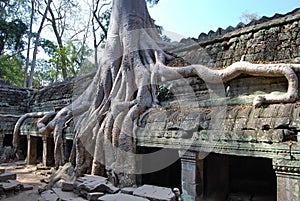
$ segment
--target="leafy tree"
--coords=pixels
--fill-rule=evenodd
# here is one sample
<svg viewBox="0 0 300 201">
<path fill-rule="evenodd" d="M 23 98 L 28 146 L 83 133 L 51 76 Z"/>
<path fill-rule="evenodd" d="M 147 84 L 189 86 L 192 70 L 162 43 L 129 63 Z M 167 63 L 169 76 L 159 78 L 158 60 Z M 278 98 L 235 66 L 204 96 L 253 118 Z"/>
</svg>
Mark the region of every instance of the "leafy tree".
<svg viewBox="0 0 300 201">
<path fill-rule="evenodd" d="M 77 48 L 73 41 L 68 41 L 67 44 L 63 45 L 63 48 L 58 45 L 52 44 L 53 49 L 47 51 L 49 51 L 51 58 L 49 59 L 49 63 L 56 67 L 55 68 L 57 73 L 56 74 L 56 80 L 58 80 L 61 69 L 65 68 L 66 69 L 68 74 L 74 76 L 78 75 L 80 68 L 86 59 L 90 54 L 90 50 L 87 46 L 82 46 L 79 41 Z M 79 49 L 78 47 L 79 45 L 80 47 Z"/>
<path fill-rule="evenodd" d="M 59 66 L 62 73 L 63 79 L 65 79 L 68 77 L 68 73 L 69 61 L 66 55 L 69 53 L 65 52 L 71 47 L 63 47 L 68 44 L 68 42 L 64 43 L 64 39 L 66 42 L 70 40 L 75 41 L 73 38 L 86 31 L 87 26 L 79 29 L 74 28 L 74 23 L 78 22 L 79 18 L 75 16 L 80 13 L 80 8 L 75 0 L 60 0 L 55 2 L 49 9 L 50 16 L 51 17 L 47 18 L 50 23 L 55 36 L 58 47 L 56 56 L 60 56 L 59 61 L 61 65 Z M 87 35 L 85 33 L 82 40 L 81 50 L 77 52 L 83 55 L 77 55 L 81 58 L 84 58 L 85 51 L 84 50 L 86 47 L 86 39 Z M 76 75 L 74 68 L 70 70 Z M 73 61 L 78 61 L 77 59 Z M 73 67 L 75 66 L 70 65 Z"/>
<path fill-rule="evenodd" d="M 47 0 L 46 2 L 46 6 L 44 11 L 42 15 L 42 18 L 40 23 L 39 28 L 36 34 L 35 38 L 35 42 L 34 46 L 32 62 L 31 67 L 30 74 L 29 78 L 28 87 L 31 88 L 33 83 L 34 70 L 35 70 L 37 56 L 38 52 L 39 42 L 42 30 L 43 30 L 44 24 L 47 17 L 48 12 L 50 8 L 50 6 L 52 2 L 52 0 Z M 25 77 L 27 76 L 24 76 L 24 83 L 25 81 Z M 25 63 L 28 64 L 28 61 Z M 28 51 L 30 50 L 29 48 Z M 32 9 L 34 9 L 33 7 Z M 29 59 L 28 57 L 27 59 Z M 24 69 L 26 70 L 28 69 Z M 25 70 L 25 72 L 27 74 Z"/>
<path fill-rule="evenodd" d="M 22 86 L 19 81 L 20 79 L 20 72 L 22 72 L 23 58 L 22 52 L 25 46 L 24 37 L 27 33 L 27 26 L 23 16 L 20 13 L 24 14 L 22 9 L 22 5 L 24 5 L 24 1 L 19 0 L 4 0 L 0 2 L 0 54 L 1 60 L 0 64 L 1 72 L 0 79 L 11 82 L 14 86 Z"/>
<path fill-rule="evenodd" d="M 15 56 L 4 55 L 0 55 L 0 80 L 6 81 L 10 83 L 15 86 L 22 86 L 23 77 L 22 76 L 22 66 L 23 62 L 19 57 Z"/>
<path fill-rule="evenodd" d="M 26 33 L 27 28 L 26 24 L 19 20 L 18 19 L 10 21 L 5 21 L 4 19 L 0 19 L 0 54 L 15 53 L 20 55 L 22 50 L 24 49 L 24 46 L 23 37 Z"/>
<path fill-rule="evenodd" d="M 54 66 L 46 60 L 44 59 L 38 59 L 36 63 L 36 67 L 35 74 L 33 82 L 33 86 L 47 86 L 52 84 L 58 80 L 56 78 L 58 77 L 57 72 Z"/>
</svg>

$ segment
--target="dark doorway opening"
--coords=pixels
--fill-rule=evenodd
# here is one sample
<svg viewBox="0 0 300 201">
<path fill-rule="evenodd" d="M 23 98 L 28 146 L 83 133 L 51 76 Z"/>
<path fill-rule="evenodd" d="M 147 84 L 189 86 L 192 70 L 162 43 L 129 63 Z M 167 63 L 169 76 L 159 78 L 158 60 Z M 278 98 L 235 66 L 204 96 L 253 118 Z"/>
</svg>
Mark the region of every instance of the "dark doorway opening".
<svg viewBox="0 0 300 201">
<path fill-rule="evenodd" d="M 246 157 L 230 156 L 230 184 L 229 186 L 231 194 L 238 194 L 248 196 L 253 200 L 257 200 L 276 201 L 277 183 L 276 175 L 272 165 L 272 159 L 260 158 Z"/>
<path fill-rule="evenodd" d="M 138 147 L 138 153 L 146 156 L 140 158 L 142 166 L 142 171 L 147 172 L 147 173 L 141 175 L 141 182 L 140 180 L 141 185 L 144 184 L 154 185 L 163 187 L 176 188 L 174 187 L 181 189 L 181 164 L 178 152 L 178 150 L 153 148 Z M 153 172 L 148 171 L 150 170 L 157 170 Z M 163 167 L 165 168 L 160 168 L 156 169 L 158 167 Z M 161 166 L 157 163 L 163 164 Z M 169 165 L 165 167 L 166 164 L 170 164 Z M 151 153 L 157 153 L 152 155 Z"/>
<path fill-rule="evenodd" d="M 258 200 L 271 201 L 276 201 L 277 191 L 277 181 L 275 172 L 273 168 L 271 159 L 251 157 L 232 156 L 216 154 L 211 154 L 205 158 L 204 165 L 205 195 L 204 193 L 205 198 L 217 201 L 219 200 L 236 201 Z"/>
<path fill-rule="evenodd" d="M 54 141 L 53 137 L 47 137 L 47 150 L 46 165 L 49 166 L 53 166 L 55 162 L 54 157 Z"/>
<path fill-rule="evenodd" d="M 65 158 L 66 162 L 70 160 L 69 159 L 71 152 L 73 144 L 73 140 L 66 139 L 65 148 L 64 146 L 65 151 L 64 149 L 65 154 Z"/>
<path fill-rule="evenodd" d="M 25 160 L 27 156 L 27 136 L 25 135 L 20 135 L 19 137 L 18 152 L 18 156 L 19 160 Z"/>
<path fill-rule="evenodd" d="M 37 144 L 36 147 L 36 162 L 37 164 L 42 162 L 43 156 L 43 142 L 41 137 L 34 137 L 38 139 L 36 139 Z"/>
<path fill-rule="evenodd" d="M 12 148 L 13 135 L 11 134 L 5 134 L 3 141 L 3 147 L 7 146 L 11 146 Z"/>
</svg>

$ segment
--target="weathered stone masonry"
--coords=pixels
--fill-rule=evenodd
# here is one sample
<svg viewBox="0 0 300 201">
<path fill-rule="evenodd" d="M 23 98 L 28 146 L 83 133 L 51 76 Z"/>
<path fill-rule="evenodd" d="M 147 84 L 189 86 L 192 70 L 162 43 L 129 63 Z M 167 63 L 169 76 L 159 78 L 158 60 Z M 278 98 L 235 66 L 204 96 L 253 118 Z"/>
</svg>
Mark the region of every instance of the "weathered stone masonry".
<svg viewBox="0 0 300 201">
<path fill-rule="evenodd" d="M 141 120 L 142 124 L 138 131 L 138 145 L 141 150 L 150 148 L 166 148 L 184 151 L 188 146 L 188 151 L 183 154 L 179 162 L 183 196 L 187 200 L 199 200 L 204 197 L 216 200 L 224 200 L 230 195 L 232 201 L 242 196 L 238 193 L 258 186 L 262 189 L 266 189 L 266 195 L 259 191 L 246 192 L 246 197 L 258 199 L 262 196 L 266 196 L 264 200 L 269 199 L 274 200 L 274 195 L 279 200 L 299 200 L 300 166 L 300 135 L 300 115 L 299 102 L 286 104 L 265 104 L 255 109 L 251 104 L 254 95 L 274 92 L 279 94 L 286 91 L 287 84 L 284 78 L 247 77 L 243 75 L 225 84 L 226 96 L 224 102 L 226 106 L 226 114 L 222 123 L 222 130 L 214 130 L 209 126 L 215 105 L 211 105 L 205 99 L 209 96 L 204 82 L 194 77 L 187 78 L 199 101 L 190 108 L 178 108 L 178 103 L 176 99 L 168 102 L 163 110 L 153 110 Z M 200 35 L 197 42 L 172 51 L 190 64 L 203 64 L 216 68 L 225 67 L 241 59 L 242 55 L 246 56 L 246 61 L 255 62 L 300 62 L 300 9 L 286 15 L 278 16 L 268 19 L 264 18 L 260 23 L 234 29 L 227 33 L 220 31 L 220 35 L 213 33 L 208 37 Z M 28 112 L 57 111 L 70 103 L 75 96 L 85 89 L 92 77 L 92 74 L 37 90 L 28 90 L 20 88 L 0 87 L 0 132 L 3 140 L 5 135 L 12 135 L 13 127 L 19 116 Z M 28 163 L 35 163 L 39 159 L 46 165 L 52 163 L 53 141 L 52 137 L 42 138 L 37 131 L 36 126 L 37 119 L 27 118 L 21 126 L 21 141 L 26 144 L 23 151 Z M 64 136 L 65 154 L 68 155 L 68 145 L 72 139 L 72 129 L 69 125 L 65 130 Z M 193 94 L 179 94 L 183 100 L 189 100 Z M 206 151 L 211 153 L 205 158 L 200 158 Z M 255 175 L 251 175 L 251 169 L 256 169 Z M 248 174 L 255 179 L 250 181 Z M 242 176 L 237 173 L 241 172 Z"/>
<path fill-rule="evenodd" d="M 192 64 L 204 64 L 209 66 L 218 68 L 228 66 L 235 62 L 239 61 L 243 55 L 246 55 L 246 60 L 250 62 L 264 61 L 265 62 L 299 62 L 300 58 L 300 9 L 296 9 L 291 13 L 278 18 L 278 14 L 263 23 L 247 26 L 243 28 L 238 28 L 227 33 L 222 32 L 214 32 L 204 38 L 202 32 L 197 40 L 192 42 L 192 45 L 176 50 L 179 56 L 184 57 L 185 60 Z M 191 43 L 191 39 L 184 42 Z"/>
<path fill-rule="evenodd" d="M 3 145 L 10 146 L 11 146 L 12 136 L 14 126 L 20 116 L 30 111 L 29 103 L 32 97 L 33 91 L 31 90 L 21 88 L 17 88 L 3 85 L 4 86 L 0 86 L 0 147 L 1 149 Z"/>
</svg>

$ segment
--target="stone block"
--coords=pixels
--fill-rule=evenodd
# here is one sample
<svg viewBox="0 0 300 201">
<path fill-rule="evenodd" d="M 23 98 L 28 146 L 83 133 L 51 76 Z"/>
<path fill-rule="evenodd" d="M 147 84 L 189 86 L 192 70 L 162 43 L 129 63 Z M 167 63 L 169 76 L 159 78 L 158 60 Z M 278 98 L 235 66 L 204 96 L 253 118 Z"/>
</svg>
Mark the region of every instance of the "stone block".
<svg viewBox="0 0 300 201">
<path fill-rule="evenodd" d="M 62 185 L 62 191 L 73 191 L 74 187 L 74 183 L 72 182 L 63 182 Z"/>
<path fill-rule="evenodd" d="M 107 178 L 102 177 L 98 176 L 86 175 L 83 177 L 81 177 L 77 179 L 77 182 L 82 182 L 78 184 L 76 188 L 80 191 L 95 192 L 99 192 L 112 193 L 117 193 L 120 189 L 114 186 L 111 182 L 107 181 Z"/>
<path fill-rule="evenodd" d="M 29 190 L 33 190 L 33 186 L 29 184 L 23 184 L 23 186 L 22 190 L 25 191 Z"/>
<path fill-rule="evenodd" d="M 53 192 L 59 197 L 59 201 L 83 201 L 87 199 L 85 199 L 81 197 L 80 197 L 72 192 L 66 192 L 61 190 L 61 188 L 52 188 Z"/>
<path fill-rule="evenodd" d="M 5 174 L 1 174 L 0 177 L 0 182 L 2 182 L 10 180 L 15 180 L 16 178 L 16 174 L 14 173 L 3 173 Z"/>
<path fill-rule="evenodd" d="M 7 180 L 7 182 L 2 183 L 2 187 L 4 191 L 21 190 L 19 189 L 23 188 L 23 184 L 22 184 L 19 182 L 15 180 Z"/>
<path fill-rule="evenodd" d="M 104 195 L 104 193 L 100 192 L 94 192 L 92 193 L 88 193 L 87 196 L 87 200 L 92 201 L 97 201 L 99 197 L 105 196 Z"/>
<path fill-rule="evenodd" d="M 134 196 L 136 196 L 148 199 L 151 201 L 176 201 L 176 196 L 170 188 L 161 187 L 150 185 L 143 185 L 135 190 L 133 193 Z"/>
<path fill-rule="evenodd" d="M 41 193 L 41 199 L 38 200 L 40 201 L 58 201 L 59 199 L 58 195 L 52 190 L 48 190 Z"/>
<path fill-rule="evenodd" d="M 282 106 L 278 109 L 278 113 L 277 117 L 290 117 L 292 114 L 294 108 L 294 104 L 283 104 L 285 105 L 280 105 Z"/>
<path fill-rule="evenodd" d="M 133 195 L 133 193 L 136 189 L 137 188 L 129 187 L 125 187 L 127 188 L 122 188 L 121 191 L 121 193 L 126 194 Z"/>
<path fill-rule="evenodd" d="M 105 195 L 99 198 L 98 197 L 98 201 L 149 201 L 149 199 L 138 197 L 126 194 L 118 193 L 120 194 L 109 195 Z"/>
<path fill-rule="evenodd" d="M 271 123 L 272 128 L 276 128 L 274 129 L 281 128 L 286 128 L 291 124 L 291 120 L 290 117 L 283 117 L 281 118 L 273 118 L 272 121 L 272 125 Z"/>
</svg>

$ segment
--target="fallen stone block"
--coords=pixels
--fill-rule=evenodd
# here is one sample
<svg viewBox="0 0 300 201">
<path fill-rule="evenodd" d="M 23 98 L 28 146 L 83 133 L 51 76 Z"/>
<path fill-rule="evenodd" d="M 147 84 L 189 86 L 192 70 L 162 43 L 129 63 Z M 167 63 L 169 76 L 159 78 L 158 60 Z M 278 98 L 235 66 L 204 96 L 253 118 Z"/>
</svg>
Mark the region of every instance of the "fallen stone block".
<svg viewBox="0 0 300 201">
<path fill-rule="evenodd" d="M 16 178 L 16 174 L 14 173 L 2 173 L 4 174 L 0 174 L 0 182 L 4 182 L 10 180 L 15 180 Z"/>
<path fill-rule="evenodd" d="M 144 198 L 138 197 L 131 195 L 119 193 L 117 194 L 113 194 L 109 195 L 109 194 L 103 196 L 97 199 L 99 200 L 96 201 L 149 201 L 148 199 Z"/>
<path fill-rule="evenodd" d="M 93 175 L 89 175 L 85 174 L 84 176 L 80 177 L 78 177 L 76 181 L 79 182 L 89 182 L 96 181 L 103 182 L 107 181 L 107 178 L 99 176 Z"/>
<path fill-rule="evenodd" d="M 149 199 L 151 201 L 176 201 L 176 196 L 172 190 L 173 189 L 168 188 L 155 186 L 151 185 L 143 185 L 135 190 L 133 193 L 134 196 L 136 196 Z"/>
<path fill-rule="evenodd" d="M 52 190 L 48 190 L 41 193 L 41 199 L 40 197 L 39 201 L 58 201 L 59 199 L 58 195 Z"/>
<path fill-rule="evenodd" d="M 21 190 L 25 191 L 30 190 L 34 189 L 33 188 L 33 186 L 29 184 L 23 184 L 23 188 Z"/>
<path fill-rule="evenodd" d="M 19 191 L 22 187 L 23 189 L 23 184 L 22 184 L 19 182 L 15 180 L 9 180 L 6 182 L 2 183 L 2 187 L 4 191 L 10 191 L 14 190 Z"/>
<path fill-rule="evenodd" d="M 87 196 L 87 200 L 92 201 L 97 201 L 98 198 L 105 195 L 103 194 L 105 193 L 99 192 L 91 192 L 93 193 L 88 193 Z"/>
<path fill-rule="evenodd" d="M 136 189 L 137 188 L 129 187 L 125 187 L 127 188 L 122 188 L 121 191 L 121 193 L 132 195 L 133 195 L 133 193 Z"/>
<path fill-rule="evenodd" d="M 99 176 L 86 175 L 83 177 L 81 177 L 76 180 L 75 188 L 79 190 L 79 191 L 84 190 L 88 192 L 101 192 L 113 194 L 118 192 L 120 189 L 114 186 L 111 182 L 107 181 L 107 178 L 106 178 Z"/>
<path fill-rule="evenodd" d="M 62 191 L 73 191 L 74 187 L 74 183 L 72 182 L 62 182 L 62 189 L 61 187 Z"/>
<path fill-rule="evenodd" d="M 74 191 L 73 192 L 79 196 L 85 198 L 87 198 L 87 194 L 90 193 L 85 190 L 74 189 Z"/>
<path fill-rule="evenodd" d="M 88 192 L 100 192 L 113 194 L 118 192 L 119 190 L 120 189 L 114 186 L 109 182 L 101 183 L 99 183 L 95 181 L 96 182 L 86 183 L 85 182 L 78 185 L 77 187 L 80 191 L 83 190 L 87 191 Z"/>
<path fill-rule="evenodd" d="M 59 188 L 52 188 L 52 189 L 56 194 L 59 198 L 60 201 L 82 201 L 87 200 L 80 197 L 72 192 L 69 192 L 63 191 Z"/>
</svg>

